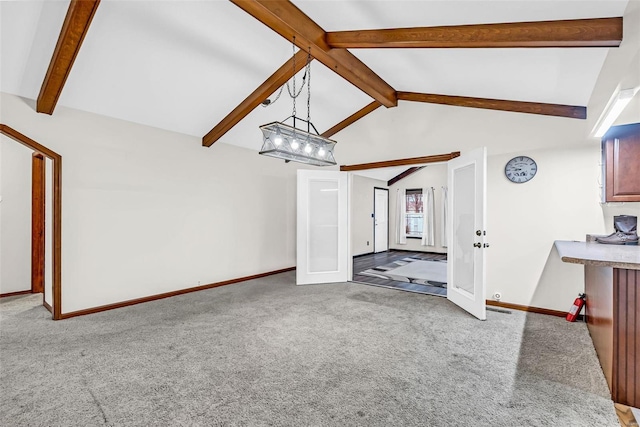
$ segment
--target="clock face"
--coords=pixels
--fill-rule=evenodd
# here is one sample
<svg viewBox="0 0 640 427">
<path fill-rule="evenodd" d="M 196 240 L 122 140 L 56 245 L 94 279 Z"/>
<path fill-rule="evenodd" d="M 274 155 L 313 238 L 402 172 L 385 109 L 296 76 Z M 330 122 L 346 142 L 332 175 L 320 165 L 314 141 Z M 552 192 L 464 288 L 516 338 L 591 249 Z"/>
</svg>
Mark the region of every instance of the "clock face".
<svg viewBox="0 0 640 427">
<path fill-rule="evenodd" d="M 505 176 L 511 181 L 515 183 L 524 183 L 532 179 L 535 175 L 537 171 L 537 165 L 535 161 L 529 157 L 525 156 L 519 156 L 510 160 L 505 167 Z"/>
</svg>

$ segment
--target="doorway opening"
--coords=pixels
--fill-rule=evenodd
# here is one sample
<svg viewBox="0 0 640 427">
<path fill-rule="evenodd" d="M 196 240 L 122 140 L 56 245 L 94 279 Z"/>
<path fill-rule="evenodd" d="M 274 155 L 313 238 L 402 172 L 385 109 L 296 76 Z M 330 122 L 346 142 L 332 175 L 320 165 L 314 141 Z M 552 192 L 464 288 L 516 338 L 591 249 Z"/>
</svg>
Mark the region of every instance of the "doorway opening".
<svg viewBox="0 0 640 427">
<path fill-rule="evenodd" d="M 30 287 L 25 285 L 29 280 L 23 280 L 20 286 L 26 289 L 10 294 L 14 295 L 32 293 L 42 293 L 42 304 L 52 313 L 54 321 L 62 318 L 61 307 L 61 167 L 62 159 L 60 155 L 8 126 L 0 123 L 0 133 L 32 151 L 31 156 L 31 176 L 30 191 L 31 205 L 30 238 L 23 238 L 22 241 L 29 246 L 22 258 L 31 265 L 26 268 L 30 276 Z M 22 216 L 30 216 L 21 211 Z M 23 169 L 27 169 L 27 165 L 22 165 Z M 10 296 L 8 293 L 1 296 Z"/>
<path fill-rule="evenodd" d="M 436 162 L 360 170 L 351 172 L 353 176 L 351 189 L 352 241 L 352 280 L 359 283 L 446 297 L 447 289 L 447 253 L 444 223 L 447 179 L 447 164 L 441 158 Z M 369 238 L 362 234 L 362 223 L 374 220 L 371 224 L 373 246 L 370 250 L 361 241 Z M 362 195 L 373 193 L 373 204 Z M 423 239 L 423 230 L 428 230 L 430 238 Z M 384 234 L 385 241 L 379 245 L 380 233 Z M 373 213 L 366 211 L 366 205 L 373 206 Z"/>
<path fill-rule="evenodd" d="M 446 264 L 447 299 L 481 320 L 486 320 L 486 285 L 484 249 L 489 246 L 486 240 L 486 147 L 481 147 L 461 156 L 459 152 L 441 155 L 348 166 L 340 166 L 340 171 L 318 171 L 298 170 L 297 192 L 298 198 L 297 221 L 297 284 L 343 283 L 353 279 L 354 238 L 351 232 L 358 220 L 354 215 L 353 175 L 344 172 L 400 165 L 447 162 L 447 190 L 443 195 L 448 193 L 445 214 L 447 240 L 451 247 Z M 421 243 L 425 246 L 434 245 L 435 229 L 430 212 L 435 209 L 433 187 L 423 188 L 422 194 L 427 194 L 426 204 L 429 214 L 423 215 L 424 223 Z M 397 211 L 395 225 L 397 243 L 405 244 L 409 236 L 403 219 L 409 211 L 403 204 L 408 203 L 405 190 L 398 189 L 396 199 Z M 432 261 L 420 260 L 411 260 L 412 264 Z M 411 264 L 402 267 L 412 268 Z M 330 197 L 326 193 L 336 194 Z"/>
</svg>

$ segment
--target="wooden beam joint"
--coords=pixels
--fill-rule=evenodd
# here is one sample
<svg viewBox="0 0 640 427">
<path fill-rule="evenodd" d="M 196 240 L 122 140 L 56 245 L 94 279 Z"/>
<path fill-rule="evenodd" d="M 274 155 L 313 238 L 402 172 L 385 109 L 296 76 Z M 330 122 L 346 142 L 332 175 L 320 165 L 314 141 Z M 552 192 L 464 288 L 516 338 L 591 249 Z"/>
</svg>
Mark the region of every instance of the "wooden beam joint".
<svg viewBox="0 0 640 427">
<path fill-rule="evenodd" d="M 286 39 L 295 43 L 297 47 L 309 53 L 320 62 L 385 106 L 392 107 L 397 105 L 396 91 L 369 68 L 346 49 L 332 49 L 325 41 L 326 33 L 320 26 L 289 1 L 277 0 L 230 0 L 236 5 Z"/>
</svg>

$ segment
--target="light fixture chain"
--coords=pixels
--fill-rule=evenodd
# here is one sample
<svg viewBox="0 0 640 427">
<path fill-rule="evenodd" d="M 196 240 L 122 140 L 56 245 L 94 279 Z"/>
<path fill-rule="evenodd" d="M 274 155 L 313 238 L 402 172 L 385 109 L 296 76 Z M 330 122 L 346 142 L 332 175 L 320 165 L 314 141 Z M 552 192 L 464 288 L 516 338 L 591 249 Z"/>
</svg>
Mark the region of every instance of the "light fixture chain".
<svg viewBox="0 0 640 427">
<path fill-rule="evenodd" d="M 295 80 L 296 68 L 295 35 L 293 37 L 292 45 L 293 67 L 293 73 L 292 77 L 293 83 L 293 92 L 295 95 L 296 89 L 296 78 Z M 296 113 L 296 97 L 298 96 L 292 96 L 293 102 L 293 106 L 292 115 L 295 119 Z M 287 85 L 287 89 L 289 90 L 288 83 Z"/>
<path fill-rule="evenodd" d="M 293 89 L 293 91 L 289 85 L 289 81 L 286 82 L 287 89 L 289 94 L 293 101 L 293 107 L 292 116 L 296 116 L 296 99 L 302 92 L 306 82 L 307 76 L 307 70 L 305 70 L 305 73 L 302 78 L 302 83 L 300 87 L 299 91 L 296 92 L 296 53 L 295 36 L 293 36 L 292 43 L 293 68 L 292 79 L 291 77 Z"/>
<path fill-rule="evenodd" d="M 310 108 L 311 88 L 311 49 L 309 46 L 309 51 L 307 59 L 306 69 L 306 73 L 308 77 L 307 84 L 308 93 L 307 102 L 307 120 L 308 128 L 311 122 Z"/>
</svg>

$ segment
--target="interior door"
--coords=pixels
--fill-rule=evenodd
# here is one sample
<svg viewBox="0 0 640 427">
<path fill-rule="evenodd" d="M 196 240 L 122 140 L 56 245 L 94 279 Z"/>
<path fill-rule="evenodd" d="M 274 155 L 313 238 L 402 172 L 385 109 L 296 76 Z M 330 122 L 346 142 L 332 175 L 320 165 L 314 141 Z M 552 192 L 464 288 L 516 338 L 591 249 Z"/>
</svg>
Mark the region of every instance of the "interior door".
<svg viewBox="0 0 640 427">
<path fill-rule="evenodd" d="M 448 239 L 448 279 L 447 298 L 454 303 L 478 318 L 482 320 L 486 319 L 485 251 L 488 246 L 486 242 L 486 147 L 481 147 L 448 162 Z"/>
<path fill-rule="evenodd" d="M 349 237 L 348 222 L 348 173 L 335 171 L 297 170 L 297 285 L 339 282 L 346 282 L 349 278 L 349 265 L 348 241 Z"/>
<path fill-rule="evenodd" d="M 374 188 L 374 252 L 376 253 L 386 251 L 388 250 L 388 190 L 386 189 Z"/>
</svg>

